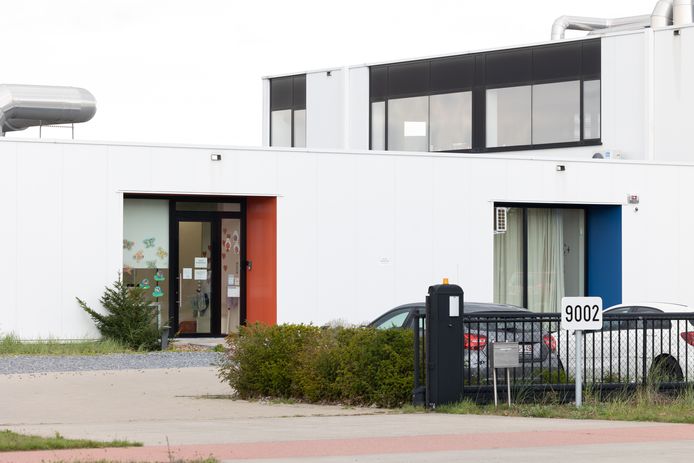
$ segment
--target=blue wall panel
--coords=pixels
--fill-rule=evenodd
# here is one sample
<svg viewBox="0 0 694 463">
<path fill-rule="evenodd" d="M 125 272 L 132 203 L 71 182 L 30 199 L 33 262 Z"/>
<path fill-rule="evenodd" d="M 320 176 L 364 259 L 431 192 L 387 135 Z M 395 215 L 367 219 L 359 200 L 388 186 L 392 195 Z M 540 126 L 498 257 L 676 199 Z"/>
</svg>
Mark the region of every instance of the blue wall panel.
<svg viewBox="0 0 694 463">
<path fill-rule="evenodd" d="M 587 277 L 586 296 L 602 296 L 604 308 L 621 303 L 622 298 L 622 206 L 592 206 L 586 208 L 587 252 Z"/>
</svg>

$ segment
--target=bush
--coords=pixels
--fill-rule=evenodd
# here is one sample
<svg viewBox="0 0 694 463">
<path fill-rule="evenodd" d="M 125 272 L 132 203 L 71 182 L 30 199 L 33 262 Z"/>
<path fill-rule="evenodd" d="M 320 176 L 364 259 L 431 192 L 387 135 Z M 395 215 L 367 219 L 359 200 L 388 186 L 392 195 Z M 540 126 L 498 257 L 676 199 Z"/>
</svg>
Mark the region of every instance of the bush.
<svg viewBox="0 0 694 463">
<path fill-rule="evenodd" d="M 111 288 L 107 287 L 99 301 L 106 311 L 105 315 L 93 310 L 82 300 L 77 298 L 78 303 L 91 317 L 104 338 L 116 341 L 128 347 L 138 350 L 156 350 L 159 346 L 159 333 L 155 323 L 157 311 L 145 298 L 143 290 L 137 287 L 128 288 L 120 278 L 112 284 Z"/>
<path fill-rule="evenodd" d="M 401 405 L 410 400 L 413 383 L 413 344 L 412 333 L 408 330 L 376 330 L 372 328 L 320 328 L 304 325 L 256 326 L 242 327 L 239 334 L 228 338 L 228 356 L 220 368 L 220 378 L 228 382 L 241 398 L 271 397 L 309 401 L 390 407 Z"/>
</svg>

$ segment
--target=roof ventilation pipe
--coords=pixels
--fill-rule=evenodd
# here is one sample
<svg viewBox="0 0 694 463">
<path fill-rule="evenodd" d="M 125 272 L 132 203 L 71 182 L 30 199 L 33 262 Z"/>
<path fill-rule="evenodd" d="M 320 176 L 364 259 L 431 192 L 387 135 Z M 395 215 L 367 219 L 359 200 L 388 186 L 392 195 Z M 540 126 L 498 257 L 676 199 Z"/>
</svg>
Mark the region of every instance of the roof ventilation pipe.
<svg viewBox="0 0 694 463">
<path fill-rule="evenodd" d="M 678 26 L 687 24 L 691 24 L 694 20 L 693 11 L 693 0 L 674 0 L 673 5 L 673 25 Z"/>
<path fill-rule="evenodd" d="M 667 26 L 672 25 L 673 21 L 673 4 L 674 0 L 659 0 L 656 4 L 653 11 L 651 15 L 651 27 L 663 27 Z"/>
<path fill-rule="evenodd" d="M 23 130 L 29 127 L 56 124 L 71 124 L 89 121 L 94 115 L 96 111 L 96 100 L 90 92 L 82 88 L 70 87 L 30 85 L 6 85 L 0 85 L 0 136 L 4 136 L 6 132 Z"/>
<path fill-rule="evenodd" d="M 603 32 L 607 29 L 618 28 L 637 28 L 648 27 L 651 23 L 651 15 L 634 16 L 617 18 L 597 18 L 573 16 L 562 16 L 556 19 L 552 27 L 552 40 L 558 40 L 565 39 L 565 30 L 576 30 L 592 32 L 599 31 Z"/>
</svg>

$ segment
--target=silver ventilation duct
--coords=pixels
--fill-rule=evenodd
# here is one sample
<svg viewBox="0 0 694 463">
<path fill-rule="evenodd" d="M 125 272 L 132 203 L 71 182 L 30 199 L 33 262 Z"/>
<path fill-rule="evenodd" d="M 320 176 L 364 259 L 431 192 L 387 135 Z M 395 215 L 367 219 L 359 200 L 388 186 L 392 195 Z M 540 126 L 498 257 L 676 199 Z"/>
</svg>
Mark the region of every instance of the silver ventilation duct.
<svg viewBox="0 0 694 463">
<path fill-rule="evenodd" d="M 614 27 L 628 26 L 641 27 L 646 27 L 650 25 L 651 15 L 642 15 L 636 16 L 617 18 L 597 18 L 573 16 L 562 16 L 556 19 L 552 27 L 552 40 L 559 40 L 564 39 L 566 30 L 594 31 L 598 31 Z"/>
<path fill-rule="evenodd" d="M 23 130 L 29 127 L 56 124 L 68 124 L 86 122 L 90 120 L 96 112 L 96 100 L 90 92 L 82 88 L 70 87 L 30 85 L 5 85 L 0 85 L 0 136 L 4 136 L 6 132 Z"/>
<path fill-rule="evenodd" d="M 591 34 L 597 34 L 627 30 L 632 30 L 650 27 L 662 27 L 672 25 L 678 26 L 694 22 L 694 0 L 658 0 L 651 15 L 646 15 L 617 18 L 597 18 L 570 16 L 562 16 L 556 19 L 552 27 L 552 40 L 560 40 L 564 38 L 566 30 L 576 30 L 587 31 Z"/>
</svg>

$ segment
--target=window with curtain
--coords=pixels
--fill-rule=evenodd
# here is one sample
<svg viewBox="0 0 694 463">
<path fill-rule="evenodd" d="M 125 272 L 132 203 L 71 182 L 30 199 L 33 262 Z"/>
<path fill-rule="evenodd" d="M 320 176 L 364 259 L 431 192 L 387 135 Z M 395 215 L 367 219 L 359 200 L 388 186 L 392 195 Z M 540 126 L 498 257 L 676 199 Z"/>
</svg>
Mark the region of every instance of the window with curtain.
<svg viewBox="0 0 694 463">
<path fill-rule="evenodd" d="M 509 207 L 507 211 L 507 231 L 494 235 L 494 302 L 521 306 L 537 312 L 558 312 L 563 296 L 585 296 L 585 210 L 577 208 Z"/>
</svg>

